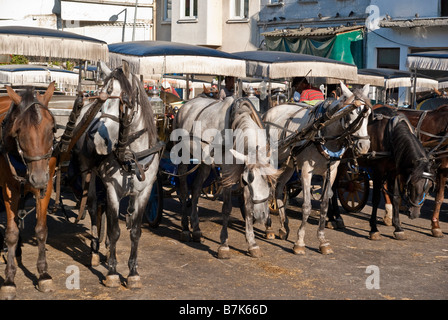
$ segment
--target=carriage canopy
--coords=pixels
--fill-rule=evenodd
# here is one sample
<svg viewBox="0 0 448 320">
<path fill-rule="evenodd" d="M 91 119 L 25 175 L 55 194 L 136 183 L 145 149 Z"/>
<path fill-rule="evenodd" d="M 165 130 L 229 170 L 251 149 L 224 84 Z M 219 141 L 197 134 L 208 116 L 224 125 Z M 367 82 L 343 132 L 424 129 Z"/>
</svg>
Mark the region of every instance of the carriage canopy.
<svg viewBox="0 0 448 320">
<path fill-rule="evenodd" d="M 111 69 L 122 65 L 122 60 L 126 60 L 130 65 L 132 73 L 147 75 L 156 74 L 198 74 L 217 75 L 241 77 L 245 77 L 245 62 L 231 54 L 217 50 L 209 48 L 187 44 L 165 41 L 134 41 L 130 42 L 117 43 L 109 45 L 109 62 Z"/>
<path fill-rule="evenodd" d="M 4 26 L 0 28 L 0 54 L 13 54 L 29 56 L 45 57 L 53 60 L 64 59 L 70 59 L 89 60 L 93 61 L 102 60 L 107 61 L 108 55 L 108 50 L 107 43 L 101 40 L 69 32 L 53 29 L 17 26 Z"/>
<path fill-rule="evenodd" d="M 274 51 L 245 51 L 232 54 L 246 61 L 246 72 L 248 77 L 256 77 L 274 79 L 285 78 L 289 78 L 297 76 L 322 77 L 349 80 L 357 80 L 357 67 L 354 65 L 326 58 L 303 54 Z"/>
</svg>

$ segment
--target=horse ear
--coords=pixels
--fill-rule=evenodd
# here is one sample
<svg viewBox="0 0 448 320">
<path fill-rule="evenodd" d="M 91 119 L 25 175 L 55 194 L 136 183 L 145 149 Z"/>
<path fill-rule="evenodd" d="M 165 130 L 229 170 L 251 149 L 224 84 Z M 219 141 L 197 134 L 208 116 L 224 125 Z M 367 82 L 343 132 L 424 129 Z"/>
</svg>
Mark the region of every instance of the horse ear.
<svg viewBox="0 0 448 320">
<path fill-rule="evenodd" d="M 347 98 L 353 95 L 353 94 L 345 85 L 341 80 L 340 82 L 343 95 L 347 97 Z"/>
<path fill-rule="evenodd" d="M 370 90 L 370 86 L 371 85 L 367 84 L 363 87 L 362 92 L 363 97 L 368 97 L 368 95 Z"/>
<path fill-rule="evenodd" d="M 122 60 L 123 65 L 122 68 L 123 71 L 127 79 L 128 77 L 129 79 L 130 73 L 130 67 L 129 63 L 125 60 Z"/>
<path fill-rule="evenodd" d="M 211 92 L 210 91 L 203 83 L 203 92 L 207 94 Z"/>
<path fill-rule="evenodd" d="M 237 165 L 238 164 L 242 164 L 246 162 L 247 158 L 247 156 L 233 149 L 229 149 L 229 150 L 236 160 Z"/>
<path fill-rule="evenodd" d="M 43 105 L 47 106 L 53 95 L 55 90 L 55 81 L 54 81 L 50 83 L 46 91 L 43 95 L 41 95 L 38 93 L 36 94 L 37 98 Z"/>
<path fill-rule="evenodd" d="M 109 76 L 111 72 L 111 71 L 106 64 L 106 63 L 100 60 L 98 63 L 99 66 L 101 71 L 100 76 L 105 75 L 105 77 Z"/>
<path fill-rule="evenodd" d="M 22 99 L 21 96 L 16 93 L 10 86 L 6 86 L 6 88 L 8 95 L 13 101 L 16 105 L 19 105 Z"/>
</svg>

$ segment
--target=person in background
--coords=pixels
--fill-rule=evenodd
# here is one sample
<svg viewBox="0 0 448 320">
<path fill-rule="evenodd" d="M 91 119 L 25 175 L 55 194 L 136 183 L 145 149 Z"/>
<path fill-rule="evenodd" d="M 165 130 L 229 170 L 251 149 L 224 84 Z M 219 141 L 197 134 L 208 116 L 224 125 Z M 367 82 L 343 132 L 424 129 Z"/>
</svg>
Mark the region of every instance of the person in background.
<svg viewBox="0 0 448 320">
<path fill-rule="evenodd" d="M 226 76 L 225 79 L 225 86 L 221 89 L 219 97 L 220 100 L 224 100 L 226 98 L 230 96 L 233 96 L 235 92 L 234 88 L 235 82 L 235 77 L 230 76 Z"/>
<path fill-rule="evenodd" d="M 305 77 L 296 77 L 293 79 L 292 86 L 296 92 L 300 93 L 300 97 L 299 102 L 305 102 L 309 104 L 314 105 L 319 102 L 325 100 L 323 93 L 318 89 L 310 85 Z"/>
</svg>

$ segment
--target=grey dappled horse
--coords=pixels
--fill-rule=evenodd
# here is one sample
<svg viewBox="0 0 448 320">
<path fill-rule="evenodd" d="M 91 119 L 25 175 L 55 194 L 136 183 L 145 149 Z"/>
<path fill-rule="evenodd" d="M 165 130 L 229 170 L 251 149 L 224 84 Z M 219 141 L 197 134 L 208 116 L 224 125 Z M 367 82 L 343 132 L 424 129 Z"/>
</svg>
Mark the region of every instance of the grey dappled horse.
<svg viewBox="0 0 448 320">
<path fill-rule="evenodd" d="M 182 106 L 175 120 L 175 128 L 170 139 L 178 142 L 171 151 L 171 158 L 182 155 L 183 159 L 178 165 L 178 172 L 180 176 L 179 195 L 182 206 L 182 241 L 190 241 L 189 216 L 192 229 L 192 237 L 194 241 L 201 241 L 202 235 L 199 225 L 197 205 L 203 182 L 209 175 L 211 169 L 216 166 L 220 167 L 221 176 L 223 204 L 222 209 L 223 221 L 218 252 L 218 258 L 230 258 L 227 228 L 232 207 L 231 198 L 232 186 L 241 184 L 245 210 L 246 238 L 251 256 L 258 257 L 261 253 L 260 249 L 256 243 L 253 228 L 253 219 L 265 223 L 268 216 L 268 206 L 275 182 L 277 171 L 270 163 L 270 155 L 266 132 L 261 121 L 249 100 L 244 98 L 236 99 L 229 97 L 222 101 L 204 97 L 196 97 Z M 191 189 L 191 212 L 187 207 L 188 192 L 187 177 L 190 155 L 199 160 L 196 177 Z"/>
<path fill-rule="evenodd" d="M 125 62 L 123 67 L 111 71 L 103 63 L 102 70 L 106 75 L 105 83 L 99 94 L 105 100 L 97 117 L 92 122 L 83 139 L 79 141 L 75 150 L 82 170 L 91 169 L 102 180 L 106 193 L 107 236 L 109 243 L 108 273 L 106 277 L 105 285 L 109 287 L 116 287 L 120 285 L 120 279 L 116 269 L 117 262 L 116 255 L 116 244 L 120 236 L 119 217 L 119 203 L 124 197 L 129 196 L 129 205 L 126 216 L 127 229 L 130 229 L 131 251 L 128 263 L 129 273 L 127 280 L 127 286 L 131 288 L 141 287 L 140 278 L 137 271 L 137 253 L 141 230 L 142 219 L 152 187 L 157 175 L 160 157 L 158 152 L 147 154 L 157 143 L 157 136 L 153 113 L 144 89 L 138 77 L 128 71 Z M 123 145 L 125 158 L 121 160 L 119 151 L 120 141 L 120 112 L 127 106 L 131 108 L 130 117 L 126 126 L 129 130 L 127 137 L 127 143 Z M 89 104 L 83 107 L 83 113 L 89 108 Z"/>
<path fill-rule="evenodd" d="M 339 100 L 334 100 L 323 112 L 337 108 L 341 108 L 340 104 L 348 105 L 358 101 L 359 106 L 344 117 L 331 123 L 316 133 L 316 141 L 306 140 L 300 141 L 288 147 L 282 147 L 282 139 L 292 132 L 299 131 L 318 117 L 320 104 L 314 108 L 301 105 L 291 104 L 280 105 L 270 109 L 266 112 L 264 119 L 269 131 L 269 135 L 274 135 L 278 137 L 279 141 L 278 160 L 283 170 L 282 175 L 277 179 L 276 196 L 278 204 L 281 227 L 279 232 L 281 238 L 287 238 L 289 231 L 288 222 L 283 201 L 283 191 L 286 183 L 297 169 L 300 176 L 303 192 L 302 223 L 298 231 L 298 239 L 293 248 L 294 254 L 305 254 L 305 229 L 308 218 L 311 212 L 311 179 L 314 174 L 323 176 L 323 191 L 320 208 L 320 220 L 317 234 L 320 244 L 319 250 L 325 255 L 333 252 L 324 234 L 328 204 L 332 194 L 331 187 L 335 179 L 340 158 L 347 147 L 346 140 L 351 141 L 351 146 L 354 152 L 364 154 L 368 152 L 370 145 L 370 141 L 367 132 L 368 116 L 372 109 L 361 101 L 367 96 L 368 86 L 364 87 L 359 101 L 342 83 L 343 95 Z"/>
</svg>

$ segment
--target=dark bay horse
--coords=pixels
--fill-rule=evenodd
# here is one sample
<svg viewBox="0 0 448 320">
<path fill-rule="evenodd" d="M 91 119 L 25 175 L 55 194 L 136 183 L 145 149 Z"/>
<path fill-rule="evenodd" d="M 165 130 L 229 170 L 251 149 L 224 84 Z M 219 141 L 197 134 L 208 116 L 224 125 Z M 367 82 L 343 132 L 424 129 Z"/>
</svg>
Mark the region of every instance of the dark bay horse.
<svg viewBox="0 0 448 320">
<path fill-rule="evenodd" d="M 448 143 L 448 105 L 443 105 L 434 110 L 426 111 L 398 108 L 392 108 L 399 114 L 403 114 L 408 118 L 410 123 L 416 128 L 416 133 L 423 145 L 435 159 L 436 165 L 436 188 L 435 203 L 431 223 L 431 232 L 434 237 L 442 237 L 443 234 L 439 224 L 439 217 L 440 211 L 444 198 L 445 185 L 448 177 L 448 153 L 447 149 Z M 386 205 L 391 202 L 386 192 L 385 197 Z M 386 212 L 385 222 L 390 213 Z M 382 105 L 377 105 L 376 108 L 383 107 Z"/>
<path fill-rule="evenodd" d="M 399 220 L 399 213 L 400 199 L 404 200 L 406 207 L 406 213 L 411 219 L 419 217 L 421 208 L 434 180 L 434 170 L 433 165 L 421 143 L 413 133 L 413 129 L 405 116 L 396 115 L 394 111 L 388 108 L 375 108 L 374 113 L 374 118 L 369 124 L 368 129 L 371 143 L 370 154 L 357 159 L 359 166 L 372 169 L 371 177 L 373 181 L 372 210 L 370 221 L 371 230 L 369 236 L 370 240 L 379 240 L 380 236 L 377 226 L 377 211 L 381 195 L 381 191 L 385 183 L 390 187 L 389 193 L 393 199 L 392 205 L 393 211 L 392 223 L 395 228 L 394 234 L 396 239 L 404 240 L 405 236 Z M 336 203 L 336 191 L 332 199 L 333 203 L 329 221 L 341 220 Z"/>
<path fill-rule="evenodd" d="M 55 128 L 55 120 L 48 108 L 48 104 L 54 92 L 54 82 L 49 85 L 45 93 L 41 95 L 30 88 L 20 93 L 15 92 L 11 87 L 6 88 L 11 102 L 8 112 L 0 117 L 3 121 L 1 133 L 0 180 L 7 216 L 7 224 L 5 234 L 5 240 L 8 250 L 5 282 L 1 289 L 1 299 L 14 299 L 16 295 L 16 287 L 14 281 L 17 268 L 15 260 L 19 239 L 19 227 L 24 217 L 24 198 L 27 193 L 32 193 L 36 200 L 36 211 L 37 221 L 35 229 L 39 253 L 37 263 L 37 269 L 39 274 L 38 289 L 43 292 L 52 291 L 52 279 L 47 270 L 46 251 L 45 247 L 48 231 L 46 221 L 47 208 L 50 200 L 52 188 L 52 180 L 57 160 L 52 156 Z"/>
</svg>

